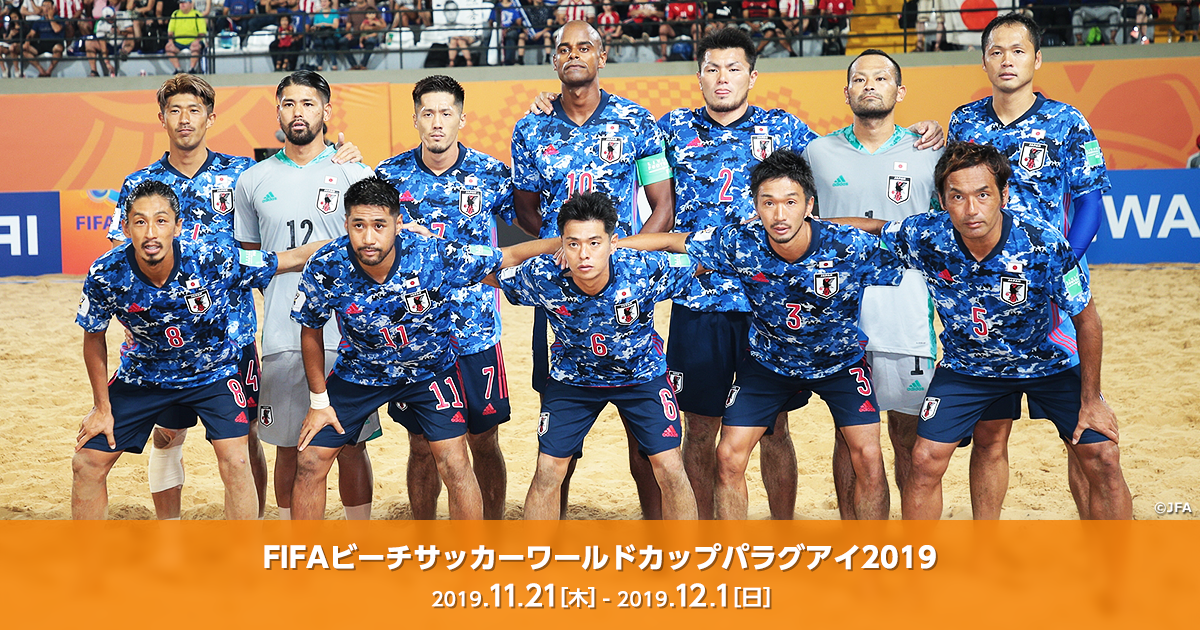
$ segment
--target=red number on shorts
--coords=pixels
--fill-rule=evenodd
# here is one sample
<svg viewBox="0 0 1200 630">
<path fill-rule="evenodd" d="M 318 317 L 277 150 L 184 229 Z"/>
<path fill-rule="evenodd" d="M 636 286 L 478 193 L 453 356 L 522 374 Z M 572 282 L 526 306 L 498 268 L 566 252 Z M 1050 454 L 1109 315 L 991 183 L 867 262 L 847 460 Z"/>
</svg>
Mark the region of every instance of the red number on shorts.
<svg viewBox="0 0 1200 630">
<path fill-rule="evenodd" d="M 663 407 L 665 417 L 670 421 L 675 421 L 678 417 L 678 411 L 673 396 L 673 391 L 665 388 L 660 390 L 659 394 Z"/>
<path fill-rule="evenodd" d="M 733 196 L 729 195 L 728 192 L 732 184 L 733 174 L 731 170 L 727 168 L 724 168 L 720 170 L 718 177 L 725 179 L 720 191 L 718 199 L 721 202 L 730 202 L 734 201 Z"/>
<path fill-rule="evenodd" d="M 986 337 L 988 333 L 987 321 L 983 318 L 986 316 L 986 309 L 979 307 L 972 307 L 972 321 L 978 325 L 973 328 L 973 332 L 980 337 Z"/>
<path fill-rule="evenodd" d="M 481 369 L 483 375 L 487 376 L 487 384 L 485 394 L 485 399 L 490 399 L 494 380 L 495 369 L 494 366 L 487 366 Z"/>
<path fill-rule="evenodd" d="M 178 327 L 174 326 L 169 326 L 165 331 L 166 336 L 169 346 L 177 348 L 183 346 L 185 342 Z"/>
<path fill-rule="evenodd" d="M 454 400 L 453 402 L 448 402 L 441 392 L 436 382 L 431 383 L 428 389 L 433 392 L 438 401 L 436 409 L 440 411 L 451 407 L 462 408 L 463 406 L 452 377 L 447 377 L 444 381 L 449 387 Z"/>
<path fill-rule="evenodd" d="M 255 364 L 255 360 L 252 359 L 248 364 L 245 382 L 254 392 L 258 392 L 258 375 Z"/>
<path fill-rule="evenodd" d="M 860 385 L 857 390 L 861 395 L 866 396 L 871 395 L 871 383 L 865 369 L 861 368 L 852 368 L 848 371 L 855 376 L 856 380 Z"/>
<path fill-rule="evenodd" d="M 801 324 L 800 313 L 803 305 L 796 303 L 786 303 L 785 305 L 789 310 L 786 321 L 787 327 L 794 330 L 800 328 Z"/>
<path fill-rule="evenodd" d="M 607 355 L 608 351 L 607 347 L 602 343 L 606 337 L 598 332 L 591 335 L 591 346 L 593 353 L 597 356 L 603 356 Z"/>
<path fill-rule="evenodd" d="M 387 327 L 383 327 L 379 329 L 385 340 L 386 345 L 392 348 L 397 348 L 398 346 L 394 341 Z M 406 332 L 403 326 L 396 327 L 397 337 L 399 338 L 400 342 L 399 346 L 406 346 L 409 342 Z"/>
<path fill-rule="evenodd" d="M 430 230 L 437 235 L 438 238 L 444 238 L 445 232 L 446 224 L 441 222 L 430 223 Z"/>
<path fill-rule="evenodd" d="M 232 392 L 239 407 L 245 407 L 247 402 L 246 397 L 242 389 L 241 384 L 237 379 L 229 379 L 227 382 L 228 389 Z"/>
<path fill-rule="evenodd" d="M 567 177 L 568 183 L 568 190 L 567 199 L 573 196 L 578 184 L 578 192 L 587 192 L 593 190 L 594 186 L 593 177 L 591 173 L 584 171 L 577 174 L 574 172 L 569 173 Z"/>
</svg>

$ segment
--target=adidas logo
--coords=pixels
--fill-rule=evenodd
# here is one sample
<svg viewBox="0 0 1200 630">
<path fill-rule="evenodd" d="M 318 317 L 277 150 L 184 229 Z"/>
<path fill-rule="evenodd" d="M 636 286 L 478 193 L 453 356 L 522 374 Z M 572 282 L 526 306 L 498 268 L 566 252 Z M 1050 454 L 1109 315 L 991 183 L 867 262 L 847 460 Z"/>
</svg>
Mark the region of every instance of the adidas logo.
<svg viewBox="0 0 1200 630">
<path fill-rule="evenodd" d="M 673 425 L 669 425 L 667 429 L 662 433 L 662 437 L 675 438 L 679 437 L 679 436 Z"/>
<path fill-rule="evenodd" d="M 135 313 L 144 312 L 146 309 L 135 303 L 128 309 L 128 313 Z"/>
<path fill-rule="evenodd" d="M 543 152 L 544 155 L 556 155 L 560 152 L 552 145 L 549 145 Z"/>
<path fill-rule="evenodd" d="M 268 192 L 266 196 L 264 196 L 261 202 L 264 203 L 277 200 L 277 198 L 273 192 Z"/>
<path fill-rule="evenodd" d="M 461 412 L 456 412 L 451 421 L 453 423 L 465 423 L 465 420 Z"/>
<path fill-rule="evenodd" d="M 247 407 L 257 407 L 257 403 L 255 399 L 253 397 L 249 397 L 247 400 Z"/>
<path fill-rule="evenodd" d="M 704 145 L 699 138 L 693 138 L 685 147 L 699 147 Z"/>
<path fill-rule="evenodd" d="M 555 312 L 560 315 L 565 317 L 571 315 L 570 311 L 564 306 L 560 306 Z"/>
<path fill-rule="evenodd" d="M 489 403 L 485 408 L 482 413 L 484 415 L 491 415 L 497 413 L 494 407 Z"/>
<path fill-rule="evenodd" d="M 944 268 L 937 276 L 947 282 L 954 282 L 953 278 L 949 271 Z"/>
<path fill-rule="evenodd" d="M 844 176 L 838 176 L 838 177 L 831 186 L 836 187 L 848 186 L 848 182 L 845 180 Z"/>
<path fill-rule="evenodd" d="M 362 309 L 356 303 L 352 303 L 346 310 L 346 313 L 350 315 L 356 315 L 362 313 Z"/>
<path fill-rule="evenodd" d="M 925 388 L 921 385 L 919 381 L 915 381 L 907 387 L 907 391 L 924 391 Z"/>
<path fill-rule="evenodd" d="M 248 419 L 245 411 L 241 411 L 234 421 L 237 423 L 248 424 Z"/>
<path fill-rule="evenodd" d="M 768 279 L 761 271 L 754 276 L 752 278 L 753 281 L 767 283 Z"/>
<path fill-rule="evenodd" d="M 399 201 L 402 202 L 410 202 L 414 201 L 414 198 L 410 191 L 406 191 L 400 196 Z"/>
<path fill-rule="evenodd" d="M 859 412 L 875 412 L 878 410 L 869 402 L 871 401 L 867 400 L 859 407 Z"/>
</svg>

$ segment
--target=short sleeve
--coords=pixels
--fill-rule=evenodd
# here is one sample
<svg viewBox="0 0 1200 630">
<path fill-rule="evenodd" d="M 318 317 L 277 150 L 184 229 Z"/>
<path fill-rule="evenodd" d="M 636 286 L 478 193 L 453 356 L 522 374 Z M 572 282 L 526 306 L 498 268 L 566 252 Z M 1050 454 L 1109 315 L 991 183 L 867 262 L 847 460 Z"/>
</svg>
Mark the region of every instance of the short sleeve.
<svg viewBox="0 0 1200 630">
<path fill-rule="evenodd" d="M 797 153 L 803 153 L 810 142 L 819 137 L 807 124 L 794 115 L 789 115 L 791 124 L 791 150 Z"/>
<path fill-rule="evenodd" d="M 514 128 L 511 146 L 512 166 L 512 188 L 516 190 L 540 192 L 545 188 L 541 172 L 538 170 L 534 154 L 527 145 L 524 130 L 525 125 L 520 120 Z"/>
<path fill-rule="evenodd" d="M 1082 312 L 1091 299 L 1090 284 L 1087 275 L 1082 270 L 1069 244 L 1064 239 L 1054 243 L 1051 248 L 1052 262 L 1048 269 L 1049 277 L 1049 285 L 1052 289 L 1051 299 L 1056 305 L 1070 316 L 1075 316 Z"/>
<path fill-rule="evenodd" d="M 276 253 L 259 250 L 249 250 L 237 249 L 237 274 L 234 280 L 234 286 L 246 290 L 257 288 L 265 289 L 276 273 L 278 266 L 278 257 Z"/>
<path fill-rule="evenodd" d="M 734 239 L 738 225 L 727 225 L 720 228 L 709 228 L 691 234 L 687 239 L 685 246 L 687 253 L 695 262 L 708 269 L 729 275 L 737 275 L 737 270 L 734 264 L 735 254 L 730 254 L 730 243 L 735 243 Z"/>
<path fill-rule="evenodd" d="M 303 270 L 292 305 L 291 318 L 302 326 L 312 329 L 322 328 L 328 321 L 331 316 L 331 308 L 328 303 L 327 297 L 316 279 L 321 267 L 310 262 Z"/>
<path fill-rule="evenodd" d="M 1072 125 L 1068 149 L 1069 159 L 1067 174 L 1071 198 L 1076 198 L 1091 192 L 1108 190 L 1110 186 L 1104 156 L 1098 140 L 1087 120 L 1076 111 Z"/>
<path fill-rule="evenodd" d="M 256 206 L 253 202 L 250 178 L 244 173 L 238 179 L 234 194 L 234 226 L 235 240 L 244 243 L 261 243 L 261 238 Z"/>
<path fill-rule="evenodd" d="M 513 203 L 513 188 L 511 176 L 511 170 L 508 166 L 501 164 L 496 167 L 496 175 L 495 182 L 498 187 L 495 204 L 492 209 L 493 215 L 501 219 L 508 225 L 513 225 L 516 215 Z"/>
<path fill-rule="evenodd" d="M 885 247 L 880 239 L 864 233 L 858 243 L 864 248 L 859 269 L 860 282 L 865 286 L 894 286 L 900 284 L 905 266 L 897 255 Z"/>
<path fill-rule="evenodd" d="M 452 241 L 437 240 L 433 243 L 436 247 L 435 253 L 440 262 L 444 283 L 451 287 L 465 287 L 479 283 L 487 276 L 500 268 L 504 256 L 499 249 L 483 245 L 473 244 L 464 244 Z"/>
<path fill-rule="evenodd" d="M 904 265 L 910 268 L 918 268 L 908 239 L 914 232 L 916 228 L 916 218 L 921 215 L 914 215 L 901 222 L 889 222 L 885 224 L 881 232 L 880 241 L 880 247 L 889 251 Z"/>
<path fill-rule="evenodd" d="M 961 136 L 962 132 L 962 118 L 960 110 L 955 110 L 951 115 L 947 130 L 947 136 L 949 141 L 964 141 L 965 139 Z"/>
<path fill-rule="evenodd" d="M 537 258 L 532 258 L 519 265 L 501 270 L 497 275 L 498 284 L 511 304 L 522 306 L 535 306 L 539 304 L 536 288 L 536 276 Z"/>
<path fill-rule="evenodd" d="M 105 331 L 113 315 L 113 311 L 100 283 L 94 275 L 90 274 L 85 278 L 81 299 L 76 318 L 76 323 L 87 332 L 92 333 Z"/>
<path fill-rule="evenodd" d="M 667 300 L 686 294 L 691 286 L 697 267 L 696 262 L 687 255 L 661 252 L 648 252 L 648 257 L 652 256 L 655 260 L 658 267 L 654 274 L 653 290 L 655 302 Z"/>
</svg>

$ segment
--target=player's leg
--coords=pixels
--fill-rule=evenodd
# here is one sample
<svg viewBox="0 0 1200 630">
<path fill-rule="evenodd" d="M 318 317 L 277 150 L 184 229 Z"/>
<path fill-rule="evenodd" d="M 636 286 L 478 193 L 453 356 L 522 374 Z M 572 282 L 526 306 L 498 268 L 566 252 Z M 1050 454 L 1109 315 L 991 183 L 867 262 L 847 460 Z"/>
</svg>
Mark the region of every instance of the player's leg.
<svg viewBox="0 0 1200 630">
<path fill-rule="evenodd" d="M 918 436 L 912 452 L 912 474 L 906 488 L 902 494 L 902 517 L 906 520 L 936 520 L 941 518 L 943 502 L 942 479 L 958 443 L 940 443 Z"/>
<path fill-rule="evenodd" d="M 258 496 L 249 462 L 248 441 L 249 423 L 248 401 L 237 374 L 194 389 L 181 399 L 181 404 L 188 406 L 200 418 L 205 428 L 205 436 L 212 445 L 217 456 L 218 468 L 225 490 L 225 518 L 232 520 L 244 520 L 257 519 L 259 512 Z"/>
<path fill-rule="evenodd" d="M 760 463 L 760 470 L 770 509 L 772 520 L 793 520 L 795 512 L 798 477 L 798 468 L 794 444 L 790 435 L 787 411 L 778 414 L 775 423 L 775 431 L 764 435 L 759 443 Z"/>
<path fill-rule="evenodd" d="M 574 467 L 574 461 L 581 453 L 585 437 L 607 402 L 607 388 L 593 388 L 568 385 L 553 379 L 547 379 L 537 426 L 539 449 L 537 468 L 526 497 L 524 519 L 529 520 L 551 520 L 564 517 L 566 512 L 563 490 Z"/>
<path fill-rule="evenodd" d="M 1090 495 L 1091 491 L 1088 477 L 1084 471 L 1074 449 L 1067 448 L 1067 462 L 1068 484 L 1072 497 L 1076 505 L 1081 520 L 1091 520 Z"/>
<path fill-rule="evenodd" d="M 279 520 L 290 520 L 294 516 L 292 511 L 297 465 L 298 451 L 296 447 L 276 446 L 275 467 L 273 473 L 273 480 L 277 505 L 279 509 Z"/>
<path fill-rule="evenodd" d="M 406 485 L 413 520 L 436 520 L 436 507 L 441 488 L 441 482 L 429 443 L 423 435 L 409 431 L 409 456 L 406 469 Z"/>
<path fill-rule="evenodd" d="M 928 357 L 880 352 L 870 352 L 867 357 L 871 367 L 871 376 L 880 410 L 886 411 L 889 440 L 893 448 L 894 458 L 894 474 L 897 486 L 902 493 L 911 471 L 911 451 L 915 442 L 919 411 L 935 370 L 935 359 Z"/>
<path fill-rule="evenodd" d="M 247 399 L 247 411 L 250 418 L 250 422 L 247 446 L 249 455 L 249 461 L 255 484 L 259 507 L 258 515 L 261 519 L 265 512 L 266 503 L 267 481 L 269 473 L 263 447 L 259 437 L 259 424 L 258 401 L 260 397 L 259 386 L 261 377 L 259 360 L 256 343 L 250 343 L 242 348 L 238 369 L 239 379 Z"/>
<path fill-rule="evenodd" d="M 898 489 L 902 492 L 911 474 L 912 449 L 915 443 L 918 420 L 917 415 L 892 410 L 888 410 L 887 416 L 889 440 L 893 446 L 894 460 L 894 475 Z"/>
<path fill-rule="evenodd" d="M 183 457 L 183 446 L 187 433 L 187 428 L 174 430 L 156 426 L 152 433 L 148 467 L 148 480 L 157 518 L 161 520 L 178 520 L 181 515 L 181 497 L 182 487 L 185 481 L 185 473 L 182 461 Z M 186 409 L 187 414 L 195 421 L 194 413 Z"/>
<path fill-rule="evenodd" d="M 685 430 L 682 445 L 682 453 L 685 469 L 696 499 L 699 518 L 707 520 L 713 518 L 713 491 L 716 468 L 716 442 L 722 418 L 684 412 Z"/>
<path fill-rule="evenodd" d="M 304 451 L 297 451 L 295 466 L 294 481 L 291 499 L 291 517 L 295 520 L 324 520 L 326 506 L 326 487 L 328 474 L 342 446 L 330 447 L 315 446 L 310 444 Z"/>
<path fill-rule="evenodd" d="M 108 473 L 123 451 L 108 452 L 85 448 L 74 454 L 72 461 L 72 519 L 77 520 L 94 520 L 106 518 L 108 502 L 106 479 Z"/>
<path fill-rule="evenodd" d="M 569 464 L 573 461 L 573 457 L 555 457 L 544 452 L 539 452 L 536 469 L 525 500 L 524 520 L 553 520 L 560 517 L 560 495 Z"/>
<path fill-rule="evenodd" d="M 467 419 L 468 427 L 467 440 L 471 451 L 473 467 L 482 493 L 484 518 L 491 520 L 503 520 L 506 507 L 507 469 L 498 436 L 499 425 L 509 421 L 511 414 L 502 346 L 498 343 L 493 347 L 480 352 L 460 357 L 458 363 L 468 410 Z"/>
<path fill-rule="evenodd" d="M 568 512 L 570 483 L 575 471 L 580 455 L 576 455 L 571 457 L 564 476 L 562 482 L 559 494 L 560 520 L 565 520 Z"/>
<path fill-rule="evenodd" d="M 216 453 L 220 475 L 225 488 L 225 518 L 229 520 L 252 520 L 258 518 L 258 500 L 253 477 L 249 463 L 248 440 L 246 436 L 233 438 L 215 439 L 211 442 Z"/>
<path fill-rule="evenodd" d="M 439 440 L 430 441 L 429 445 L 440 477 L 444 480 L 448 495 L 450 518 L 454 520 L 478 520 L 483 518 L 482 496 L 479 485 L 471 465 L 466 438 L 464 434 L 457 437 Z"/>
<path fill-rule="evenodd" d="M 372 438 L 368 436 L 362 436 L 359 443 L 346 445 L 339 453 L 337 459 L 338 471 L 339 493 L 344 509 L 346 520 L 370 520 L 373 497 L 373 471 L 367 448 L 367 440 Z"/>
<path fill-rule="evenodd" d="M 1002 418 L 981 421 L 976 425 L 972 438 L 970 461 L 970 490 L 973 518 L 980 520 L 992 520 L 999 519 L 1009 482 L 1008 442 L 1013 423 L 1012 419 Z M 1001 405 L 1007 407 L 1012 403 L 1002 400 Z M 990 409 L 985 414 L 985 418 L 992 413 Z M 1016 403 L 1019 407 L 1019 394 Z"/>
<path fill-rule="evenodd" d="M 696 520 L 697 514 L 694 494 L 686 475 L 680 450 L 682 427 L 673 386 L 666 377 L 660 377 L 646 383 L 609 389 L 611 400 L 618 408 L 637 452 L 634 456 L 643 461 L 652 473 L 661 512 L 657 518 Z"/>
<path fill-rule="evenodd" d="M 725 423 L 722 428 L 720 440 L 717 447 L 717 476 L 714 492 L 714 506 L 715 518 L 725 520 L 746 520 L 748 513 L 748 493 L 745 474 L 750 454 L 768 428 L 759 426 L 733 426 Z"/>
<path fill-rule="evenodd" d="M 662 518 L 670 520 L 697 520 L 697 514 L 695 497 L 685 471 L 680 447 L 649 456 L 648 460 L 652 468 L 658 486 L 661 492 Z"/>
<path fill-rule="evenodd" d="M 447 490 L 451 519 L 482 519 L 482 496 L 470 459 L 466 436 L 467 430 L 466 407 L 463 401 L 463 388 L 456 364 L 428 379 L 402 386 L 392 401 L 407 404 L 413 415 L 392 417 L 411 432 L 421 432 L 427 440 L 438 474 Z M 414 415 L 418 424 L 414 426 L 412 421 Z M 393 404 L 388 410 L 399 407 Z"/>
<path fill-rule="evenodd" d="M 629 421 L 623 412 L 618 412 L 626 434 L 628 458 L 631 474 L 637 491 L 643 520 L 661 520 L 663 516 L 662 496 L 655 472 L 650 462 L 639 451 L 639 444 L 630 426 Z"/>
<path fill-rule="evenodd" d="M 853 465 L 849 449 L 841 432 L 835 428 L 834 446 L 832 458 L 832 471 L 836 497 L 841 520 L 853 520 L 857 518 L 854 508 L 854 489 L 856 482 Z"/>
<path fill-rule="evenodd" d="M 854 473 L 853 504 L 854 517 L 858 519 L 887 519 L 890 511 L 890 498 L 880 442 L 880 427 L 879 406 L 871 377 L 871 369 L 865 358 L 858 362 L 828 377 L 807 381 L 809 387 L 825 401 L 831 412 L 835 425 L 844 438 Z"/>
<path fill-rule="evenodd" d="M 467 438 L 471 453 L 474 472 L 479 483 L 482 496 L 484 518 L 488 520 L 503 520 L 505 512 L 507 474 L 506 465 L 499 441 L 497 424 L 480 434 L 468 433 Z"/>
</svg>

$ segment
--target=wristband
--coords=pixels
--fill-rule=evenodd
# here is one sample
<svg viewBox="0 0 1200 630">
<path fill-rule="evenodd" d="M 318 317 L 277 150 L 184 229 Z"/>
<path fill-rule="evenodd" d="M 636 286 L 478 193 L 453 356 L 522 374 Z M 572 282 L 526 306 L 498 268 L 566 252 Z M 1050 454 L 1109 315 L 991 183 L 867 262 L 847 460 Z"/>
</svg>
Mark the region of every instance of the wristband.
<svg viewBox="0 0 1200 630">
<path fill-rule="evenodd" d="M 327 391 L 316 393 L 311 391 L 309 392 L 310 400 L 310 409 L 317 410 L 328 408 L 330 405 L 328 393 Z"/>
</svg>

